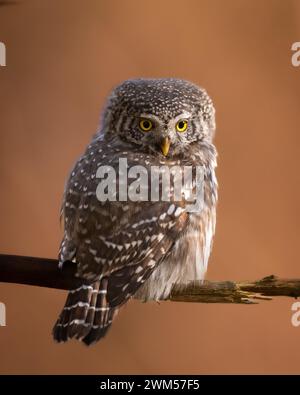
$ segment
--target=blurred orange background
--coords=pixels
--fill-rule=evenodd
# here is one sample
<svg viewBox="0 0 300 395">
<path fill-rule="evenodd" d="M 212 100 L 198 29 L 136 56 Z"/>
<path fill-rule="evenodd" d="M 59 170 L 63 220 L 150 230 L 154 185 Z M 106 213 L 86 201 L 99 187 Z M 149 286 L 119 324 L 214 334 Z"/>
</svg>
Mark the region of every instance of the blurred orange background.
<svg viewBox="0 0 300 395">
<path fill-rule="evenodd" d="M 300 143 L 299 125 L 300 69 L 291 65 L 291 44 L 300 40 L 300 0 L 185 0 L 87 0 L 28 0 L 0 6 L 0 40 L 7 45 L 7 67 L 0 67 L 0 170 L 1 184 L 0 207 L 0 253 L 48 257 L 56 257 L 62 231 L 59 225 L 59 211 L 65 179 L 76 158 L 81 154 L 97 127 L 100 110 L 110 89 L 124 79 L 135 77 L 178 77 L 190 80 L 206 88 L 214 100 L 217 112 L 216 144 L 219 152 L 218 178 L 220 186 L 217 232 L 207 278 L 218 280 L 257 279 L 270 274 L 286 277 L 299 277 L 299 183 Z M 76 374 L 139 373 L 300 373 L 299 329 L 291 325 L 293 299 L 282 298 L 252 306 L 195 304 L 168 302 L 143 304 L 133 300 L 123 309 L 106 338 L 90 349 L 75 341 L 59 346 L 52 341 L 51 330 L 66 297 L 66 291 L 0 283 L 0 301 L 7 305 L 7 327 L 0 327 L 0 373 L 72 373 Z"/>
</svg>

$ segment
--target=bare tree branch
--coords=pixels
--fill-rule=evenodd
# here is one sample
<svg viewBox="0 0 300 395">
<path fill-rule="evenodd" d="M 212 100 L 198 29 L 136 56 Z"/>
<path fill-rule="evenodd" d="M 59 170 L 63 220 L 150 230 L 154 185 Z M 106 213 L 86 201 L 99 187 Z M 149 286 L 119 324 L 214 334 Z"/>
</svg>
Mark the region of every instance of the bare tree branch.
<svg viewBox="0 0 300 395">
<path fill-rule="evenodd" d="M 223 303 L 254 304 L 256 299 L 271 300 L 271 296 L 283 296 L 296 297 L 300 296 L 300 279 L 280 279 L 272 275 L 255 282 L 241 282 L 225 281 L 217 282 L 213 281 L 193 282 L 186 285 L 175 285 L 168 300 L 174 301 L 206 303 Z M 54 259 L 40 258 L 0 254 L 0 282 L 23 284 L 67 290 L 78 288 L 82 283 L 82 279 L 75 277 L 75 264 L 71 262 L 67 262 L 62 269 L 58 269 L 58 261 Z"/>
<path fill-rule="evenodd" d="M 238 282 L 228 281 L 216 282 L 212 281 L 196 282 L 185 285 L 174 286 L 169 300 L 176 301 L 210 303 L 228 303 L 249 304 L 258 303 L 254 301 L 258 299 L 268 300 L 272 300 L 271 296 L 283 296 L 296 297 L 300 296 L 300 279 L 280 279 L 273 275 L 254 282 Z"/>
<path fill-rule="evenodd" d="M 0 282 L 4 282 L 22 284 L 61 289 L 76 289 L 83 281 L 75 277 L 75 264 L 71 262 L 67 262 L 62 270 L 58 268 L 58 260 L 53 259 L 18 256 L 0 254 Z"/>
</svg>

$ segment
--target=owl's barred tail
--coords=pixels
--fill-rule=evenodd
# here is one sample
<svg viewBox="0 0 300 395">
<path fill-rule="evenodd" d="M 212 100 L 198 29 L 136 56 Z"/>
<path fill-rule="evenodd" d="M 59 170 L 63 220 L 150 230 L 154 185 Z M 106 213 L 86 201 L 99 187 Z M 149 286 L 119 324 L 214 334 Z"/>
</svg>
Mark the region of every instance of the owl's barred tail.
<svg viewBox="0 0 300 395">
<path fill-rule="evenodd" d="M 58 342 L 65 342 L 70 339 L 73 338 L 83 341 L 87 345 L 97 342 L 100 338 L 104 337 L 118 311 L 118 307 L 110 307 L 107 301 L 107 285 L 108 281 L 104 278 L 91 284 L 82 286 L 69 292 L 64 309 L 62 311 L 53 329 L 53 337 Z"/>
</svg>

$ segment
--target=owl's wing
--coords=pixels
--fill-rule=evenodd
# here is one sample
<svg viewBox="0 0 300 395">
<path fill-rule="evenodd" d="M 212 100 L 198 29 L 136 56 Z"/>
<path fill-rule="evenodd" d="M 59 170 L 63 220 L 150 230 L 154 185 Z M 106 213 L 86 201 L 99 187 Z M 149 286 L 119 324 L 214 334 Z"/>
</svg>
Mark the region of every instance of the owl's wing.
<svg viewBox="0 0 300 395">
<path fill-rule="evenodd" d="M 118 233 L 106 238 L 106 246 L 105 256 L 110 257 L 112 269 L 110 273 L 110 280 L 108 284 L 108 293 L 110 302 L 112 305 L 121 303 L 135 293 L 160 263 L 170 252 L 176 240 L 184 229 L 187 221 L 187 214 L 182 212 L 180 207 L 177 207 L 173 204 L 162 204 L 158 203 L 154 205 L 141 205 L 139 212 L 135 211 L 131 218 L 132 220 Z M 115 242 L 116 246 L 110 244 Z"/>
<path fill-rule="evenodd" d="M 132 296 L 145 281 L 168 253 L 187 225 L 188 215 L 184 210 L 182 201 L 174 203 L 161 201 L 153 202 L 144 201 L 134 202 L 129 200 L 125 202 L 113 201 L 99 202 L 95 193 L 99 180 L 96 180 L 92 162 L 85 155 L 77 165 L 71 175 L 66 194 L 64 213 L 65 221 L 65 235 L 61 248 L 60 261 L 76 259 L 78 275 L 88 281 L 92 282 L 104 277 L 108 277 L 108 299 L 111 306 L 122 304 Z"/>
</svg>

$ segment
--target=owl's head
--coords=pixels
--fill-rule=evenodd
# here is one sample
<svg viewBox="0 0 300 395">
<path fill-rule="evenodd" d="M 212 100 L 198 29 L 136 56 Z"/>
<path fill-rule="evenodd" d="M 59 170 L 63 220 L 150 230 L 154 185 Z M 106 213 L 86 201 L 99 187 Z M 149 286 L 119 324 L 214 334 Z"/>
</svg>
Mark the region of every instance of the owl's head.
<svg viewBox="0 0 300 395">
<path fill-rule="evenodd" d="M 104 133 L 114 138 L 118 138 L 131 144 L 139 146 L 141 150 L 155 152 L 170 157 L 190 152 L 192 147 L 197 149 L 202 141 L 211 142 L 215 132 L 215 111 L 211 100 L 205 90 L 190 82 L 178 79 L 170 78 L 166 79 L 143 79 L 127 80 L 113 90 L 103 116 Z"/>
</svg>

